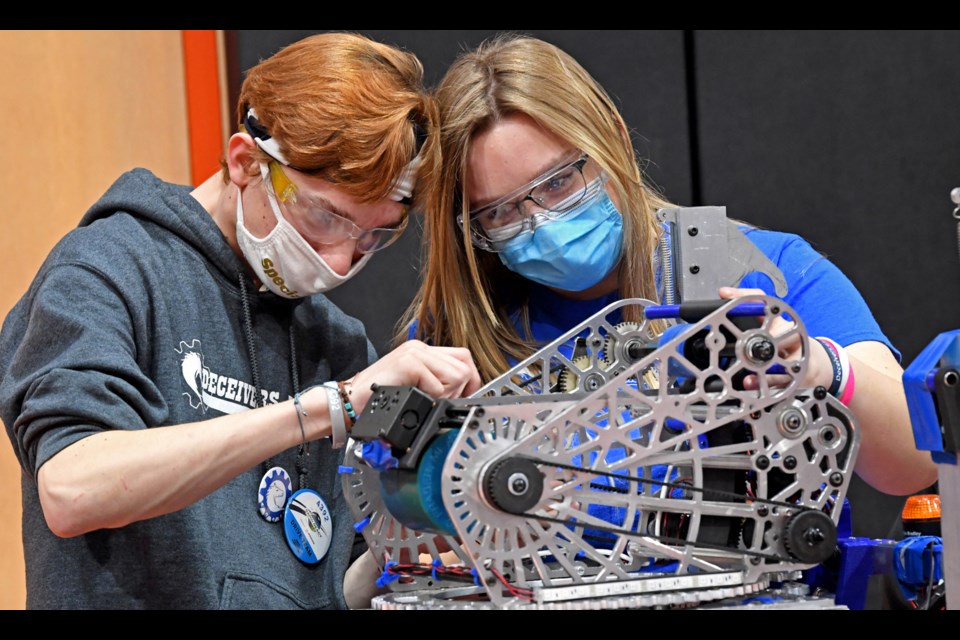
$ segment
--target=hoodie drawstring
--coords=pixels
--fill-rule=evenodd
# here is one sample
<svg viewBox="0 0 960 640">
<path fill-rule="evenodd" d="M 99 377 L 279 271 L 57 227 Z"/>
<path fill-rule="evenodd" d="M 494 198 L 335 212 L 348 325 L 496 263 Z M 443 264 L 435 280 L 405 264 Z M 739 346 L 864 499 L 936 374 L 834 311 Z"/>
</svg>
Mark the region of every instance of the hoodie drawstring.
<svg viewBox="0 0 960 640">
<path fill-rule="evenodd" d="M 238 275 L 243 312 L 243 327 L 255 391 L 254 398 L 255 407 L 260 408 L 264 406 L 263 399 L 261 395 L 261 384 L 260 369 L 246 280 L 246 275 L 240 271 Z M 290 366 L 291 378 L 295 398 L 300 391 L 299 372 L 297 362 L 294 335 L 293 318 L 291 313 L 288 329 L 290 352 Z M 306 483 L 307 467 L 303 456 L 309 455 L 305 443 L 300 443 L 296 463 L 296 469 L 298 476 L 298 490 L 304 488 Z M 264 476 L 273 465 L 271 456 L 262 463 L 262 473 Z"/>
</svg>

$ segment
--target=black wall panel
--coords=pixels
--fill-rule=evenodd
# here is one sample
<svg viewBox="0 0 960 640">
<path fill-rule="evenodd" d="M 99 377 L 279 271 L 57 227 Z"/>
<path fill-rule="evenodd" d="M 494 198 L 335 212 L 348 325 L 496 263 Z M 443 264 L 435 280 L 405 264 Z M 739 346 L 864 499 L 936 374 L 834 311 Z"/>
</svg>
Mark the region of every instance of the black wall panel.
<svg viewBox="0 0 960 640">
<path fill-rule="evenodd" d="M 694 37 L 703 203 L 727 205 L 729 214 L 769 228 L 800 233 L 834 261 L 858 285 L 881 325 L 909 363 L 938 332 L 957 327 L 960 317 L 960 264 L 949 192 L 960 184 L 960 35 L 956 32 L 769 31 L 729 32 L 697 31 Z"/>
</svg>

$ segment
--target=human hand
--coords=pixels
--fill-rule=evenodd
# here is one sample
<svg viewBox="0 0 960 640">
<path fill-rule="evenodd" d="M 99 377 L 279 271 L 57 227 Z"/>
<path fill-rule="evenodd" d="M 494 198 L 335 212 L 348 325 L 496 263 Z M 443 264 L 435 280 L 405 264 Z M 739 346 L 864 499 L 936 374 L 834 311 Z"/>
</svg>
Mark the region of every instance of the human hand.
<svg viewBox="0 0 960 640">
<path fill-rule="evenodd" d="M 811 337 L 806 371 L 803 379 L 799 381 L 800 386 L 806 388 L 821 386 L 829 387 L 833 371 L 830 360 L 823 346 Z M 771 321 L 767 331 L 775 338 L 784 337 L 778 344 L 780 358 L 787 360 L 799 360 L 802 356 L 802 344 L 799 333 L 795 331 L 797 324 L 786 319 L 778 313 Z M 720 298 L 729 300 L 745 296 L 755 295 L 766 296 L 766 292 L 759 289 L 749 288 L 721 287 L 719 291 Z M 786 375 L 768 375 L 767 379 L 772 386 L 779 387 L 786 386 L 793 379 Z M 758 377 L 754 374 L 744 377 L 743 384 L 745 389 L 751 390 L 759 388 Z"/>
<path fill-rule="evenodd" d="M 469 350 L 463 348 L 430 346 L 416 339 L 405 343 L 356 375 L 346 386 L 355 413 L 360 414 L 372 394 L 371 386 L 375 383 L 381 386 L 415 386 L 434 398 L 453 398 L 471 394 L 481 387 L 481 379 Z"/>
</svg>

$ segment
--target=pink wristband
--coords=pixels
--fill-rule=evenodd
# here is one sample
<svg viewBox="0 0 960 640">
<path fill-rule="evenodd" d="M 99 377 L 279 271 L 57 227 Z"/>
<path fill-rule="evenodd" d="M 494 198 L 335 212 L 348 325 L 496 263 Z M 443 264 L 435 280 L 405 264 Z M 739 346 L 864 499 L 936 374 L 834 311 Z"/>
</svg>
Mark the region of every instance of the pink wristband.
<svg viewBox="0 0 960 640">
<path fill-rule="evenodd" d="M 851 397 L 847 394 L 848 385 L 852 380 L 852 368 L 844 348 L 830 338 L 822 337 L 814 338 L 823 345 L 830 358 L 833 369 L 833 375 L 829 392 L 839 399 Z M 850 396 L 853 392 L 851 387 Z"/>
<path fill-rule="evenodd" d="M 850 364 L 848 371 L 849 376 L 846 382 L 844 389 L 840 398 L 839 397 L 840 402 L 846 406 L 849 406 L 854 393 L 855 379 L 853 367 Z"/>
</svg>

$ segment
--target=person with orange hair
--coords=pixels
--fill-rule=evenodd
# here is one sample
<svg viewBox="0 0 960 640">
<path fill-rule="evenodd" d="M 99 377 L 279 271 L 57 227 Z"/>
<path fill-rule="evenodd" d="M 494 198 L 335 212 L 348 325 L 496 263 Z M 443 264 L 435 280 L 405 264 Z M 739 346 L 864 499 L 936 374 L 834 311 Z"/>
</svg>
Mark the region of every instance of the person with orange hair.
<svg viewBox="0 0 960 640">
<path fill-rule="evenodd" d="M 229 139 L 222 170 L 194 189 L 164 182 L 143 168 L 122 175 L 53 250 L 0 332 L 0 413 L 22 468 L 23 530 L 29 608 L 345 608 L 344 575 L 360 551 L 337 473 L 349 427 L 366 404 L 372 383 L 414 385 L 435 396 L 459 396 L 479 388 L 479 375 L 468 351 L 411 342 L 378 360 L 361 324 L 334 306 L 322 293 L 346 281 L 404 231 L 417 176 L 439 165 L 435 105 L 422 86 L 422 66 L 413 55 L 353 34 L 329 32 L 294 43 L 249 70 L 237 105 L 240 131 Z"/>
</svg>

